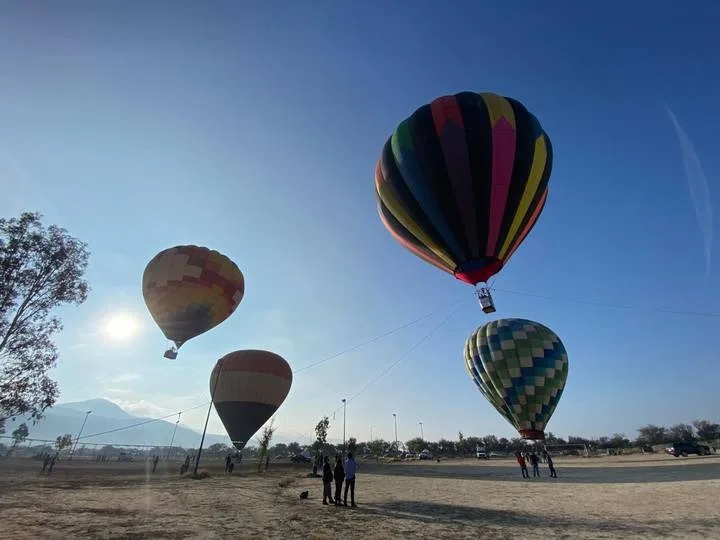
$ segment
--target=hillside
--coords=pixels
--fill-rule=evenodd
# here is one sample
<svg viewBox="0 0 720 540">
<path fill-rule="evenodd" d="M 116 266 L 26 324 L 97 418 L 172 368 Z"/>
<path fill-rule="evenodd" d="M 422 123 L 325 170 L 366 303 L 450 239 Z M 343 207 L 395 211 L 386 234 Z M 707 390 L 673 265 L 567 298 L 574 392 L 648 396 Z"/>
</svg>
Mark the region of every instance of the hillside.
<svg viewBox="0 0 720 540">
<path fill-rule="evenodd" d="M 104 399 L 93 399 L 85 401 L 58 404 L 46 411 L 43 418 L 35 425 L 25 419 L 17 419 L 17 423 L 26 422 L 30 431 L 29 439 L 48 440 L 54 441 L 58 435 L 69 433 L 76 437 L 84 419 L 86 411 L 91 411 L 84 428 L 81 443 L 97 445 L 169 445 L 176 424 L 171 421 L 159 420 L 128 428 L 128 426 L 152 419 L 133 416 L 114 403 Z M 186 427 L 182 423 L 178 426 L 173 445 L 188 448 L 198 447 L 202 434 Z M 207 433 L 205 440 L 204 447 L 217 443 L 229 443 L 229 438 L 225 435 Z M 8 433 L 14 429 L 12 422 L 6 426 Z M 94 434 L 98 436 L 85 438 Z"/>
</svg>

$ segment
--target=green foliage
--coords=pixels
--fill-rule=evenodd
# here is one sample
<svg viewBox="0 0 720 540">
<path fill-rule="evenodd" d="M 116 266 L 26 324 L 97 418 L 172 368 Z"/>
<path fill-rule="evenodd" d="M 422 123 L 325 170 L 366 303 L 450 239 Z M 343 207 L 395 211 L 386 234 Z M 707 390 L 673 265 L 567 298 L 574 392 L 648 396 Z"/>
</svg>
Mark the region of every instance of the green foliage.
<svg viewBox="0 0 720 540">
<path fill-rule="evenodd" d="M 263 466 L 266 470 L 269 463 L 269 456 L 268 451 L 275 429 L 273 426 L 274 422 L 274 418 L 270 424 L 265 427 L 259 440 L 259 456 L 258 471 L 262 470 Z"/>
<path fill-rule="evenodd" d="M 326 416 L 319 421 L 315 427 L 316 440 L 314 446 L 317 451 L 322 451 L 327 441 L 327 436 L 329 428 L 329 418 Z"/>
<path fill-rule="evenodd" d="M 86 300 L 89 288 L 84 278 L 89 256 L 86 244 L 69 235 L 65 230 L 53 225 L 46 227 L 41 224 L 41 214 L 24 212 L 19 218 L 0 219 L 0 419 L 29 414 L 33 420 L 39 419 L 46 408 L 54 404 L 59 393 L 57 385 L 48 375 L 48 371 L 55 366 L 58 355 L 53 338 L 63 328 L 60 319 L 52 315 L 54 308 L 69 304 L 79 305 Z"/>
<path fill-rule="evenodd" d="M 720 424 L 715 423 L 705 420 L 696 420 L 693 424 L 697 433 L 697 437 L 702 440 L 708 442 L 720 439 Z"/>
<path fill-rule="evenodd" d="M 58 451 L 59 452 L 66 448 L 72 446 L 72 434 L 65 434 L 56 438 L 55 446 Z"/>
<path fill-rule="evenodd" d="M 347 451 L 351 453 L 356 454 L 357 450 L 357 439 L 354 437 L 350 437 L 347 442 Z"/>
</svg>

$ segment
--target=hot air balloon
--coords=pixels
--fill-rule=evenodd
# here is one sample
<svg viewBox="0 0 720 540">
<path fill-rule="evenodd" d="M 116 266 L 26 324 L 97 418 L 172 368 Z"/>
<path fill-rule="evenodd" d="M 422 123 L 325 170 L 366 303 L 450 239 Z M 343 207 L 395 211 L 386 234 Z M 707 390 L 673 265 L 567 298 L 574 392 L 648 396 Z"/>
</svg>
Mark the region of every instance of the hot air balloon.
<svg viewBox="0 0 720 540">
<path fill-rule="evenodd" d="M 260 350 L 242 350 L 227 354 L 216 363 L 210 378 L 210 388 L 213 404 L 233 444 L 238 450 L 242 449 L 250 438 L 275 412 L 283 402 L 288 394 L 292 383 L 292 370 L 283 358 L 272 352 Z"/>
<path fill-rule="evenodd" d="M 221 323 L 233 313 L 243 298 L 244 290 L 244 277 L 239 268 L 228 257 L 208 248 L 190 245 L 173 247 L 160 252 L 148 263 L 143 274 L 142 287 L 145 302 L 154 320 L 168 339 L 176 344 L 166 352 L 164 357 L 174 359 L 183 343 L 207 331 Z"/>
<path fill-rule="evenodd" d="M 562 395 L 568 372 L 568 358 L 565 348 L 557 335 L 550 329 L 539 323 L 523 319 L 500 319 L 483 325 L 471 334 L 465 344 L 465 362 L 468 373 L 480 391 L 487 399 L 519 432 L 523 439 L 544 439 L 544 430 Z"/>
<path fill-rule="evenodd" d="M 491 93 L 462 92 L 454 95 L 443 96 L 421 107 L 399 124 L 384 146 L 375 171 L 376 198 L 380 216 L 385 226 L 399 243 L 425 261 L 467 283 L 475 285 L 483 311 L 489 313 L 496 311 L 488 287 L 478 285 L 500 271 L 533 228 L 545 204 L 552 165 L 552 149 L 550 140 L 537 119 L 519 101 Z"/>
</svg>

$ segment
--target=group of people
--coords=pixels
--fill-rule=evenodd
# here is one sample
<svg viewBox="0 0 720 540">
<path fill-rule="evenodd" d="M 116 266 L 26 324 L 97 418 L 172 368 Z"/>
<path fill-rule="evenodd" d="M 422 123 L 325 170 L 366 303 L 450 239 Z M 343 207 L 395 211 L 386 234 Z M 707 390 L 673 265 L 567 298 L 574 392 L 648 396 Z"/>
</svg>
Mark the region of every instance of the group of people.
<svg viewBox="0 0 720 540">
<path fill-rule="evenodd" d="M 525 452 L 516 452 L 516 458 L 521 468 L 521 473 L 524 478 L 529 478 L 529 475 L 527 467 L 527 461 L 529 461 L 532 467 L 533 473 L 533 477 L 540 477 L 539 465 L 540 459 L 537 454 L 533 452 L 529 454 Z M 542 460 L 547 463 L 551 478 L 557 478 L 556 472 L 552 458 L 547 451 L 542 451 Z"/>
<path fill-rule="evenodd" d="M 55 452 L 52 456 L 48 453 L 45 454 L 43 458 L 43 464 L 41 474 L 45 473 L 50 476 L 54 467 L 55 463 L 58 458 L 58 452 Z"/>
<path fill-rule="evenodd" d="M 323 505 L 333 504 L 336 506 L 348 506 L 348 491 L 350 491 L 351 499 L 351 507 L 356 507 L 355 498 L 355 482 L 356 478 L 357 464 L 352 453 L 348 453 L 347 458 L 343 464 L 342 455 L 336 455 L 334 470 L 331 466 L 330 461 L 328 456 L 324 456 L 323 461 L 322 477 L 323 485 Z M 335 485 L 335 494 L 333 499 L 332 490 L 332 483 L 334 479 Z M 341 501 L 341 497 L 343 483 L 345 484 L 344 495 Z"/>
<path fill-rule="evenodd" d="M 227 473 L 232 474 L 232 473 L 234 469 L 234 462 L 232 454 L 228 454 L 225 461 L 225 473 Z M 238 454 L 237 456 L 237 460 L 238 464 L 240 464 L 242 460 L 242 454 Z"/>
</svg>

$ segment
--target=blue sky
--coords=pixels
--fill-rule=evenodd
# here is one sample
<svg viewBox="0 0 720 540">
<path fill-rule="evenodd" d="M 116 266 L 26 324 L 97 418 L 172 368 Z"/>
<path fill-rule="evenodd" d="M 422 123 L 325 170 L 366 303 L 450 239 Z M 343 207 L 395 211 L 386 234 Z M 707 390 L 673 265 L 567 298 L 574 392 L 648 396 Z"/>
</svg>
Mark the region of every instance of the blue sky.
<svg viewBox="0 0 720 540">
<path fill-rule="evenodd" d="M 466 302 L 456 315 L 348 405 L 347 435 L 393 437 L 393 412 L 397 413 L 400 439 L 415 437 L 421 420 L 427 439 L 467 434 L 513 436 L 513 429 L 484 401 L 463 369 L 462 348 L 468 333 L 487 320 L 473 300 L 472 288 L 423 263 L 394 242 L 378 220 L 373 194 L 373 169 L 381 148 L 396 123 L 438 95 L 466 90 L 493 91 L 520 99 L 539 118 L 553 141 L 555 159 L 548 203 L 538 225 L 494 284 L 501 290 L 547 295 L 548 300 L 497 291 L 498 315 L 540 320 L 560 334 L 569 352 L 570 372 L 565 394 L 548 428 L 559 435 L 635 434 L 635 427 L 719 417 L 717 319 L 564 302 L 571 299 L 690 311 L 720 312 L 709 212 L 717 205 L 716 98 L 720 93 L 716 30 L 720 7 L 712 2 L 690 2 L 681 11 L 643 2 L 604 2 L 601 9 L 570 2 L 448 2 L 348 3 L 157 2 L 146 3 L 6 2 L 0 25 L 0 216 L 36 209 L 90 244 L 92 297 L 81 307 L 63 310 L 66 330 L 59 339 L 61 358 L 54 373 L 61 386 L 63 402 L 105 396 L 139 414 L 160 415 L 202 403 L 210 397 L 206 379 L 217 357 L 239 348 L 267 348 L 284 355 L 295 370 L 431 312 L 435 315 L 387 338 L 296 375 L 292 391 L 275 420 L 284 437 L 309 434 L 316 421 L 362 389 L 431 330 L 460 302 Z M 180 243 L 206 244 L 232 257 L 246 274 L 246 297 L 228 322 L 185 345 L 175 363 L 162 359 L 165 341 L 145 311 L 139 285 L 144 264 L 159 250 Z M 107 315 L 129 311 L 142 319 L 142 331 L 131 343 L 110 343 L 101 332 Z M 184 424 L 200 428 L 205 413 L 199 409 L 183 417 Z M 687 138 L 682 147 L 668 105 Z M 330 437 L 341 437 L 341 416 L 336 417 Z M 222 431 L 218 418 L 212 417 L 210 430 Z"/>
</svg>

